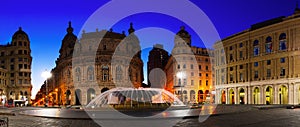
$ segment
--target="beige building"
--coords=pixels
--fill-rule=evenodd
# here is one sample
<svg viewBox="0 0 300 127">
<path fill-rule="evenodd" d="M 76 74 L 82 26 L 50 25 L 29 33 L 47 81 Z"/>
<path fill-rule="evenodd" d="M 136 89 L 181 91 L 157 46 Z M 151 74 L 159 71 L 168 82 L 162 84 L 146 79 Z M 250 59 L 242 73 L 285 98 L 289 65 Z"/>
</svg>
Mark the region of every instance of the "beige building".
<svg viewBox="0 0 300 127">
<path fill-rule="evenodd" d="M 70 22 L 67 29 L 67 33 L 63 39 L 59 57 L 56 61 L 56 67 L 51 72 L 53 77 L 48 80 L 47 87 L 45 83 L 39 92 L 43 94 L 37 94 L 40 101 L 37 103 L 42 104 L 45 102 L 45 94 L 47 93 L 52 104 L 78 105 L 79 104 L 86 105 L 96 96 L 110 89 L 117 87 L 133 87 L 137 88 L 142 86 L 143 78 L 143 63 L 141 59 L 140 45 L 137 37 L 134 33 L 134 29 L 131 23 L 128 31 L 129 35 L 126 36 L 125 32 L 121 33 L 113 32 L 112 28 L 109 31 L 105 30 L 98 31 L 98 29 L 94 32 L 83 32 L 80 39 L 77 39 L 77 36 L 73 34 L 73 29 Z"/>
<path fill-rule="evenodd" d="M 20 27 L 18 31 L 13 34 L 11 43 L 9 43 L 5 45 L 0 45 L 0 98 L 2 99 L 9 100 L 7 99 L 19 100 L 28 101 L 26 102 L 31 103 L 31 91 L 32 87 L 31 82 L 31 64 L 32 60 L 31 53 L 29 37 L 28 36 Z"/>
<path fill-rule="evenodd" d="M 300 9 L 297 8 L 292 16 L 285 17 L 281 17 L 273 19 L 252 25 L 251 28 L 226 38 L 214 45 L 215 51 L 215 65 L 216 100 L 217 103 L 230 104 L 299 104 L 300 102 L 300 55 Z"/>
<path fill-rule="evenodd" d="M 208 102 L 212 101 L 210 96 L 211 96 L 213 89 L 212 84 L 213 82 L 212 66 L 211 62 L 213 61 L 210 57 L 212 54 L 211 50 L 204 48 L 196 47 L 191 45 L 191 38 L 190 34 L 186 31 L 184 27 L 181 27 L 181 30 L 177 34 L 175 38 L 175 44 L 171 56 L 168 61 L 165 67 L 165 71 L 167 78 L 167 82 L 165 88 L 166 89 L 174 94 L 185 103 L 197 103 Z"/>
</svg>

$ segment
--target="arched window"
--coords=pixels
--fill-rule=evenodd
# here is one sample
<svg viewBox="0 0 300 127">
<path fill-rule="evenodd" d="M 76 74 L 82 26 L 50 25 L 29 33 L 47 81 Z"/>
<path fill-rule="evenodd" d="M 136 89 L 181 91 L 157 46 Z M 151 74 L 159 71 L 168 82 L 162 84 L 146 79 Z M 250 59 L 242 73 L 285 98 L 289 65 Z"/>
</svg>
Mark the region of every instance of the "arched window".
<svg viewBox="0 0 300 127">
<path fill-rule="evenodd" d="M 271 53 L 272 51 L 272 39 L 269 35 L 266 39 L 265 48 L 265 52 L 267 53 Z"/>
<path fill-rule="evenodd" d="M 116 80 L 118 80 L 118 81 L 122 80 L 122 71 L 123 73 L 121 66 L 118 65 L 116 68 Z"/>
<path fill-rule="evenodd" d="M 281 33 L 279 37 L 279 50 L 286 50 L 286 34 L 285 33 Z"/>
<path fill-rule="evenodd" d="M 87 72 L 88 80 L 92 81 L 93 79 L 94 81 L 94 68 L 91 66 L 89 66 Z"/>
<path fill-rule="evenodd" d="M 253 43 L 253 56 L 258 56 L 259 54 L 259 41 L 257 40 L 256 39 Z"/>
<path fill-rule="evenodd" d="M 107 66 L 102 66 L 102 81 L 107 82 L 105 81 L 109 81 L 109 67 Z"/>
<path fill-rule="evenodd" d="M 76 77 L 76 81 L 80 81 L 81 79 L 81 71 L 79 67 L 77 69 L 76 67 L 75 73 Z"/>
</svg>

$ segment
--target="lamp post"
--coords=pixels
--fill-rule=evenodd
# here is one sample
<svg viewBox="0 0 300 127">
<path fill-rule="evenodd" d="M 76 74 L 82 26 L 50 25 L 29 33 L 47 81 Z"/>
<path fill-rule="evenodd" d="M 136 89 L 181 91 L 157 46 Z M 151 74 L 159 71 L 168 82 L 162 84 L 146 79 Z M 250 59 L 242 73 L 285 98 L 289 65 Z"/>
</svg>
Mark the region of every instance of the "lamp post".
<svg viewBox="0 0 300 127">
<path fill-rule="evenodd" d="M 47 95 L 48 97 L 47 83 L 47 81 L 52 75 L 49 71 L 45 70 L 46 71 L 42 72 L 41 76 L 45 79 L 46 91 L 46 98 L 45 96 L 46 102 L 47 107 L 48 106 L 48 102 L 49 102 Z"/>
<path fill-rule="evenodd" d="M 178 72 L 177 72 L 176 76 L 177 76 L 179 80 L 180 78 L 180 83 L 178 83 L 179 88 L 180 86 L 181 96 L 180 94 L 181 98 L 181 101 L 183 101 L 183 93 L 182 89 L 183 85 L 182 86 L 182 81 L 181 81 L 185 76 L 184 72 L 180 72 L 182 71 Z"/>
</svg>

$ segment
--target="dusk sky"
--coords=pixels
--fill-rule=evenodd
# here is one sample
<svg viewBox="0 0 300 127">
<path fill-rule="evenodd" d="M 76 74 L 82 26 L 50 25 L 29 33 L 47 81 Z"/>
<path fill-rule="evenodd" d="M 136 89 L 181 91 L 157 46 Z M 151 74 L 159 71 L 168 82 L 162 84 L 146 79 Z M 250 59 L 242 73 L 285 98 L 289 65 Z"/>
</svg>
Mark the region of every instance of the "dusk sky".
<svg viewBox="0 0 300 127">
<path fill-rule="evenodd" d="M 58 0 L 44 1 L 28 0 L 24 1 L 18 0 L 6 0 L 0 2 L 0 44 L 7 44 L 7 42 L 11 42 L 11 37 L 18 29 L 20 26 L 29 36 L 33 60 L 32 65 L 32 83 L 33 87 L 32 96 L 36 94 L 43 82 L 41 74 L 45 69 L 50 70 L 55 67 L 55 61 L 58 57 L 62 39 L 65 36 L 69 21 L 72 21 L 72 26 L 74 29 L 74 34 L 80 36 L 80 30 L 88 18 L 99 8 L 109 1 L 107 0 Z M 231 35 L 249 28 L 251 25 L 262 21 L 281 16 L 288 16 L 292 14 L 296 6 L 296 0 L 249 0 L 245 1 L 237 0 L 190 0 L 205 12 L 215 26 L 221 38 L 224 38 Z M 114 25 L 113 30 L 120 33 L 124 30 L 128 34 L 129 23 L 133 22 L 135 30 L 138 30 L 142 28 L 153 27 L 167 29 L 174 33 L 178 32 L 181 26 L 186 26 L 187 31 L 191 33 L 192 37 L 192 45 L 203 47 L 200 38 L 185 24 L 179 20 L 166 15 L 151 13 L 143 13 L 141 14 L 133 15 L 126 18 Z M 141 45 L 145 43 L 160 43 L 164 45 L 173 45 L 174 35 L 167 33 L 162 33 L 158 34 L 153 31 L 153 32 L 137 34 L 140 39 Z M 146 48 L 143 52 L 144 65 L 146 65 L 148 54 L 150 48 Z M 110 28 L 100 28 L 101 21 L 99 21 L 99 30 L 106 29 Z M 194 13 L 183 10 L 182 10 L 182 13 Z M 116 11 L 127 11 L 116 8 Z M 96 27 L 93 31 L 85 31 L 88 32 L 92 32 L 96 31 Z M 111 17 L 107 17 L 108 21 Z M 169 51 L 170 47 L 166 47 Z"/>
</svg>

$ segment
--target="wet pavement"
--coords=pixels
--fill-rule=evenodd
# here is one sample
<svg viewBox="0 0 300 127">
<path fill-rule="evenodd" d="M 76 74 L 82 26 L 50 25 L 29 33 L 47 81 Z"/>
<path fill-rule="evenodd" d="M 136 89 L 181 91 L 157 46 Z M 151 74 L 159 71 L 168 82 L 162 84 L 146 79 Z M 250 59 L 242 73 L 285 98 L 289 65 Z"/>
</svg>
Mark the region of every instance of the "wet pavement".
<svg viewBox="0 0 300 127">
<path fill-rule="evenodd" d="M 267 126 L 275 127 L 284 126 L 292 126 L 296 127 L 300 125 L 300 109 L 289 109 L 278 107 L 274 108 L 274 107 L 265 108 L 267 107 L 243 106 L 237 106 L 233 105 L 231 106 L 218 106 L 216 110 L 220 113 L 211 116 L 203 122 L 199 122 L 199 117 L 191 117 L 183 119 L 151 119 L 148 121 L 142 121 L 138 123 L 134 124 L 134 126 L 143 126 L 143 124 L 148 123 L 153 127 L 159 126 L 159 127 L 163 126 L 166 127 L 165 125 L 161 124 L 162 122 L 171 123 L 170 126 L 179 127 L 198 127 L 202 126 L 209 127 L 225 127 L 244 126 L 248 127 Z M 45 110 L 45 108 L 11 108 L 9 109 L 0 109 L 0 114 L 4 112 L 7 113 L 11 112 L 11 115 L 0 115 L 0 117 L 8 117 L 9 121 L 9 126 L 16 127 L 39 127 L 43 126 L 76 127 L 95 127 L 99 126 L 98 124 L 102 125 L 102 127 L 111 126 L 109 127 L 120 126 L 126 127 L 128 125 L 125 123 L 132 123 L 136 121 L 132 120 L 110 120 L 108 123 L 107 120 L 96 120 L 96 121 L 85 119 L 74 119 L 52 118 L 48 118 L 23 115 L 19 113 L 26 111 L 39 110 Z M 225 111 L 222 114 L 221 111 Z"/>
</svg>

